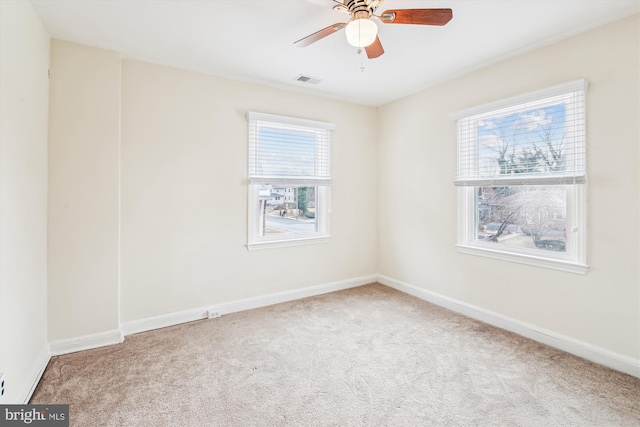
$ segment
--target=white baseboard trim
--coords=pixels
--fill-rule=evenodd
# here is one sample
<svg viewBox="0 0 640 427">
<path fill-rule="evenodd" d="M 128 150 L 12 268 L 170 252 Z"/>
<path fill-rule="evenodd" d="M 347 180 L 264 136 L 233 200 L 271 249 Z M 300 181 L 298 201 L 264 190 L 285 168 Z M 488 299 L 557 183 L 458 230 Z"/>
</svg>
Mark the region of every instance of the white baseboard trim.
<svg viewBox="0 0 640 427">
<path fill-rule="evenodd" d="M 31 398 L 49 362 L 51 356 L 50 353 L 49 346 L 45 344 L 41 350 L 34 364 L 33 365 L 26 382 L 23 385 L 16 398 L 15 404 L 27 404 Z M 6 404 L 11 402 L 2 402 Z"/>
<path fill-rule="evenodd" d="M 378 278 L 377 274 L 364 277 L 328 283 L 289 291 L 285 291 L 257 297 L 223 303 L 209 307 L 209 310 L 216 311 L 222 315 L 242 311 L 253 309 L 304 298 L 342 290 L 356 287 L 376 282 Z"/>
<path fill-rule="evenodd" d="M 130 335 L 176 325 L 207 318 L 207 308 L 198 308 L 178 312 L 174 312 L 162 315 L 142 319 L 126 322 L 121 325 L 121 329 L 124 336 Z"/>
<path fill-rule="evenodd" d="M 124 337 L 120 329 L 116 329 L 95 334 L 88 335 L 76 338 L 55 341 L 50 343 L 50 352 L 52 356 L 56 356 L 110 345 L 122 343 L 124 339 Z"/>
<path fill-rule="evenodd" d="M 378 278 L 376 274 L 362 277 L 333 282 L 304 288 L 270 294 L 246 299 L 227 302 L 206 307 L 167 314 L 123 323 L 121 329 L 125 336 L 202 319 L 207 318 L 209 311 L 214 311 L 222 315 L 262 307 L 341 290 L 352 288 L 376 282 Z"/>
<path fill-rule="evenodd" d="M 640 378 L 640 360 L 613 352 L 603 348 L 526 323 L 477 306 L 453 299 L 391 278 L 383 275 L 378 275 L 378 282 L 402 292 L 480 321 L 515 333 L 533 340 L 567 352 L 582 358 L 608 367 L 621 372 Z"/>
</svg>

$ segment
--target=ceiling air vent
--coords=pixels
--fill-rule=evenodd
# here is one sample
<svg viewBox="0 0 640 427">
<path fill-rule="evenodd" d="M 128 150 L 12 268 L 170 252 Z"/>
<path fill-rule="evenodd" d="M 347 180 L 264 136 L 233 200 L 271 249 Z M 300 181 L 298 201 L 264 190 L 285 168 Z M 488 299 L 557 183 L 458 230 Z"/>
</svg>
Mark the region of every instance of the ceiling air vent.
<svg viewBox="0 0 640 427">
<path fill-rule="evenodd" d="M 294 80 L 300 82 L 311 84 L 319 84 L 323 80 L 318 78 L 309 76 L 302 75 L 298 75 Z"/>
</svg>

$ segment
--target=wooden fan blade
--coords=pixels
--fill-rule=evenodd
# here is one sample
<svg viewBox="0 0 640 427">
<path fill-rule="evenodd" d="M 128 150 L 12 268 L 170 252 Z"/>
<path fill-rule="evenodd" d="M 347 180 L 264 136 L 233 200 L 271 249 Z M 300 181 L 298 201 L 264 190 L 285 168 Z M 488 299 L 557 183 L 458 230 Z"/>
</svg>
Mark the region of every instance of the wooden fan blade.
<svg viewBox="0 0 640 427">
<path fill-rule="evenodd" d="M 406 10 L 388 10 L 382 13 L 380 20 L 386 24 L 406 24 L 429 25 L 442 26 L 446 24 L 453 18 L 452 9 L 408 9 Z"/>
<path fill-rule="evenodd" d="M 365 50 L 368 57 L 370 59 L 378 58 L 380 56 L 384 53 L 384 50 L 378 36 L 376 36 L 376 40 L 370 45 L 365 47 Z"/>
<path fill-rule="evenodd" d="M 305 47 L 317 41 L 338 31 L 344 28 L 347 25 L 344 23 L 337 23 L 318 31 L 293 43 L 300 47 Z"/>
</svg>

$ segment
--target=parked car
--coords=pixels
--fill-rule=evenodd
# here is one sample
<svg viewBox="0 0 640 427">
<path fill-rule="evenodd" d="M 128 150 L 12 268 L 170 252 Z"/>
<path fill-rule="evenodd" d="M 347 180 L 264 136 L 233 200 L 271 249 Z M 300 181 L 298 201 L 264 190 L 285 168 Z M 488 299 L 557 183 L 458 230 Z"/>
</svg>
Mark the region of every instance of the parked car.
<svg viewBox="0 0 640 427">
<path fill-rule="evenodd" d="M 551 237 L 562 238 L 564 237 L 565 231 L 564 230 L 550 229 L 545 229 L 541 236 Z M 524 226 L 522 227 L 521 228 L 522 232 L 527 235 L 532 235 L 531 231 L 528 227 Z"/>
<path fill-rule="evenodd" d="M 562 240 L 548 239 L 550 240 L 542 240 L 534 240 L 534 245 L 538 248 L 556 251 L 563 252 L 566 250 L 566 242 Z"/>
</svg>

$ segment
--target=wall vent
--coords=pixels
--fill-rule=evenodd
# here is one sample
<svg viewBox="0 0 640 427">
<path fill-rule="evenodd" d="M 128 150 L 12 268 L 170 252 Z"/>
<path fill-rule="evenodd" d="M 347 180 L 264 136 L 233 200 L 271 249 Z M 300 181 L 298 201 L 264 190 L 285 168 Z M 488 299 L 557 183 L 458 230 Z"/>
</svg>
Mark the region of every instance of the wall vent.
<svg viewBox="0 0 640 427">
<path fill-rule="evenodd" d="M 315 77 L 303 75 L 299 75 L 293 80 L 300 82 L 311 84 L 318 84 L 322 82 L 322 79 L 317 78 Z"/>
</svg>

